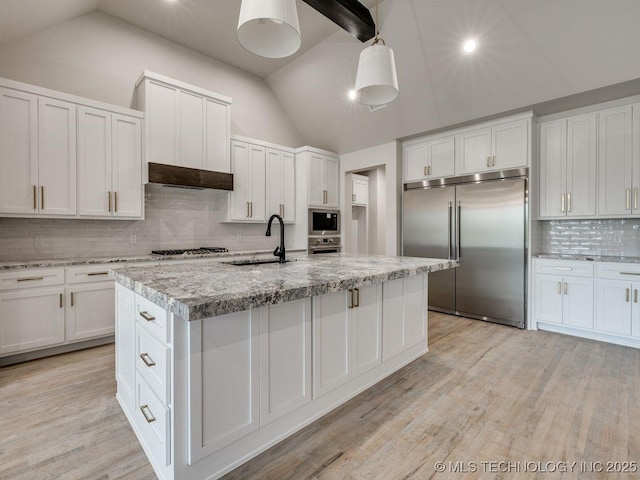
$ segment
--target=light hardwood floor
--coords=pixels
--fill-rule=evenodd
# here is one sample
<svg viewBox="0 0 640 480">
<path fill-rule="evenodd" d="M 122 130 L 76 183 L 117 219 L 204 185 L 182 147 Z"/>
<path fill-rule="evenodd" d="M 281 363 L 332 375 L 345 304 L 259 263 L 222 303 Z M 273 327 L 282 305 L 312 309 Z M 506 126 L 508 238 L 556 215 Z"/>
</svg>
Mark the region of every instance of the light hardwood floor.
<svg viewBox="0 0 640 480">
<path fill-rule="evenodd" d="M 227 475 L 225 479 L 322 480 L 490 478 L 640 478 L 639 474 L 580 473 L 581 463 L 640 461 L 640 350 L 544 332 L 529 332 L 477 321 L 430 313 L 430 352 L 320 420 Z M 137 479 L 156 478 L 114 398 L 115 392 L 113 346 L 106 346 L 0 369 L 0 479 Z M 521 469 L 552 468 L 559 461 L 578 462 L 572 473 L 526 474 Z M 437 462 L 465 462 L 464 468 L 478 470 L 465 474 L 434 471 Z M 508 460 L 511 464 L 481 464 Z M 499 472 L 506 467 L 522 471 Z"/>
</svg>

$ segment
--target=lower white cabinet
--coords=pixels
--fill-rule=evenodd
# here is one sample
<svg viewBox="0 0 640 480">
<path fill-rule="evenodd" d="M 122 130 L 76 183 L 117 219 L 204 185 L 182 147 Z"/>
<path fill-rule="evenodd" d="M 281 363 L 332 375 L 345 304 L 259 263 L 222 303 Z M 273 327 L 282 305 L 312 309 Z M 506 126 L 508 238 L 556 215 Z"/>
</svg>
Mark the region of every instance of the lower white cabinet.
<svg viewBox="0 0 640 480">
<path fill-rule="evenodd" d="M 134 310 L 135 298 L 134 292 L 120 285 L 115 285 L 115 309 L 116 313 L 115 332 L 117 349 L 116 350 L 115 365 L 117 385 L 117 391 L 116 396 L 120 403 L 129 411 L 133 411 L 135 400 L 135 380 L 136 364 L 135 360 L 136 344 L 136 326 Z"/>
<path fill-rule="evenodd" d="M 536 276 L 536 298 L 536 320 L 586 328 L 593 328 L 593 279 L 557 275 L 546 275 L 542 274 Z"/>
<path fill-rule="evenodd" d="M 640 310 L 637 303 L 638 291 L 638 284 L 614 280 L 606 280 L 598 279 L 596 282 L 596 288 L 597 296 L 596 329 L 605 332 L 629 336 L 632 334 L 632 314 L 633 310 Z M 636 336 L 639 334 L 636 330 Z"/>
<path fill-rule="evenodd" d="M 67 287 L 66 321 L 68 341 L 78 341 L 113 334 L 115 330 L 115 324 L 114 281 L 104 281 Z"/>
<path fill-rule="evenodd" d="M 382 285 L 378 284 L 352 289 L 350 293 L 350 307 L 349 312 L 352 337 L 351 343 L 352 355 L 352 369 L 354 377 L 366 372 L 379 365 L 382 361 Z"/>
</svg>

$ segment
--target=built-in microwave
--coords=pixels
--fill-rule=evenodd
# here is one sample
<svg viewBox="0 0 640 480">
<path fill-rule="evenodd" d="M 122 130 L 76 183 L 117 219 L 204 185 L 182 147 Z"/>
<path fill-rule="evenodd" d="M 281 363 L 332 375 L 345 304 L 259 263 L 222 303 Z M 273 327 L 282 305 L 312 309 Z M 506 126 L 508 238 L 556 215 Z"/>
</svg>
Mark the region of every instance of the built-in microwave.
<svg viewBox="0 0 640 480">
<path fill-rule="evenodd" d="M 309 209 L 309 235 L 330 235 L 332 236 L 340 234 L 340 212 L 336 210 Z"/>
</svg>

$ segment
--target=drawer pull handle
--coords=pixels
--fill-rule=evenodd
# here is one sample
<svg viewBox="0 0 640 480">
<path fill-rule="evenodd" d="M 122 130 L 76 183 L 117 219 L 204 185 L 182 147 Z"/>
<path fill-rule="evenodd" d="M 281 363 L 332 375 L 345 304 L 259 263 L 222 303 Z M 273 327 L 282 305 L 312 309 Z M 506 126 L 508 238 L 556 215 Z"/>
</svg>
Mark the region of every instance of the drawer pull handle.
<svg viewBox="0 0 640 480">
<path fill-rule="evenodd" d="M 108 275 L 108 272 L 90 272 L 92 273 L 88 273 L 87 276 L 99 276 Z"/>
<path fill-rule="evenodd" d="M 553 266 L 554 270 L 563 271 L 572 271 L 572 267 L 554 267 Z"/>
<path fill-rule="evenodd" d="M 631 190 L 630 188 L 626 188 L 626 210 L 631 210 Z"/>
<path fill-rule="evenodd" d="M 44 186 L 41 186 L 41 210 L 44 210 L 45 208 L 44 190 Z"/>
<path fill-rule="evenodd" d="M 62 308 L 63 308 L 63 295 L 61 292 L 59 295 L 59 307 Z"/>
<path fill-rule="evenodd" d="M 18 282 L 33 281 L 39 281 L 44 279 L 44 277 L 29 277 L 25 278 L 21 278 L 17 279 Z"/>
<path fill-rule="evenodd" d="M 564 284 L 564 294 L 567 295 L 568 293 L 568 284 L 566 281 Z"/>
<path fill-rule="evenodd" d="M 36 210 L 37 210 L 37 187 L 35 184 L 33 187 L 33 209 Z"/>
<path fill-rule="evenodd" d="M 72 291 L 70 294 L 70 304 L 72 308 L 74 305 L 74 294 Z"/>
<path fill-rule="evenodd" d="M 348 307 L 349 309 L 353 309 L 354 307 L 354 293 L 353 289 L 349 289 L 350 299 L 350 303 Z"/>
<path fill-rule="evenodd" d="M 108 211 L 111 212 L 112 212 L 112 198 L 111 191 L 109 191 L 108 194 Z"/>
<path fill-rule="evenodd" d="M 638 303 L 638 289 L 634 289 L 634 303 Z"/>
<path fill-rule="evenodd" d="M 629 302 L 630 298 L 630 290 L 631 289 L 627 288 L 625 290 L 625 301 L 628 302 Z"/>
<path fill-rule="evenodd" d="M 147 422 L 151 423 L 157 420 L 156 419 L 153 415 L 148 405 L 141 405 L 140 409 Z"/>
<path fill-rule="evenodd" d="M 565 213 L 565 193 L 562 193 L 561 196 L 561 212 Z"/>
<path fill-rule="evenodd" d="M 562 293 L 562 284 L 563 283 L 559 282 L 558 283 L 557 293 L 561 295 Z"/>
<path fill-rule="evenodd" d="M 145 311 L 142 311 L 138 313 L 141 317 L 147 321 L 155 321 L 156 319 L 157 318 L 149 314 Z"/>
<path fill-rule="evenodd" d="M 356 307 L 356 308 L 360 306 L 359 302 L 360 298 L 360 293 L 358 288 L 355 288 L 354 290 L 356 294 L 356 298 L 354 306 Z"/>
<path fill-rule="evenodd" d="M 640 272 L 620 272 L 621 275 L 629 275 L 640 276 Z"/>
<path fill-rule="evenodd" d="M 156 365 L 156 364 L 153 360 L 148 353 L 142 353 L 144 354 L 140 354 L 140 357 L 147 367 L 151 367 Z"/>
<path fill-rule="evenodd" d="M 117 192 L 114 192 L 114 213 L 117 213 L 118 211 L 118 207 Z"/>
</svg>

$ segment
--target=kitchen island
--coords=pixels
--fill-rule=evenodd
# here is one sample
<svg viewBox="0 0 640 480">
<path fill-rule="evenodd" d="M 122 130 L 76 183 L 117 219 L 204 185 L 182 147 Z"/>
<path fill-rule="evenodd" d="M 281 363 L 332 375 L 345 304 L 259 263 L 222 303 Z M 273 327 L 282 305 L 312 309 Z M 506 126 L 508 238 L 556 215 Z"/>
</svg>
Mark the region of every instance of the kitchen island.
<svg viewBox="0 0 640 480">
<path fill-rule="evenodd" d="M 427 273 L 457 266 L 455 261 L 448 260 L 333 254 L 292 257 L 290 263 L 255 264 L 261 258 L 233 259 L 236 264 L 221 259 L 188 264 L 133 268 L 110 273 L 116 281 L 116 364 L 117 398 L 159 478 L 166 479 L 200 479 L 220 477 L 427 352 Z"/>
</svg>

